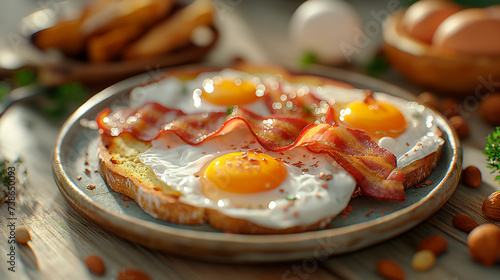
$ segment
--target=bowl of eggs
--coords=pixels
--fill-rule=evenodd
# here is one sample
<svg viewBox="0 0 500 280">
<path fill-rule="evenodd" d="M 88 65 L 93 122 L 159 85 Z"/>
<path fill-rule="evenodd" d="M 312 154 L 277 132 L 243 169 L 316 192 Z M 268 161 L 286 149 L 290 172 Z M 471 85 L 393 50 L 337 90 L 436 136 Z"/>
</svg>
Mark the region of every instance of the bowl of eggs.
<svg viewBox="0 0 500 280">
<path fill-rule="evenodd" d="M 469 8 L 465 9 L 453 2 L 444 0 L 432 1 L 419 1 L 402 11 L 389 16 L 385 22 L 383 38 L 384 42 L 384 50 L 389 63 L 408 79 L 428 89 L 435 90 L 442 93 L 464 96 L 476 94 L 487 88 L 495 87 L 493 82 L 485 86 L 484 81 L 500 81 L 500 15 L 500 5 L 483 8 Z"/>
</svg>

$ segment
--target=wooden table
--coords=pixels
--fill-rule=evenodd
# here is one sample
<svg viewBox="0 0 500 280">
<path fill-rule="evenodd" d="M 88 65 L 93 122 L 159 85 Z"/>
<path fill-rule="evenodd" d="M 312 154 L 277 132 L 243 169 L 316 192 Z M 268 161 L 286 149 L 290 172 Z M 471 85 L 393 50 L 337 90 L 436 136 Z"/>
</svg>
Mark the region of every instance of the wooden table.
<svg viewBox="0 0 500 280">
<path fill-rule="evenodd" d="M 27 245 L 16 245 L 15 272 L 9 271 L 8 256 L 11 250 L 8 240 L 10 233 L 7 218 L 11 217 L 5 204 L 0 204 L 1 229 L 0 264 L 0 279 L 114 279 L 118 271 L 125 267 L 136 267 L 146 272 L 154 279 L 379 279 L 375 266 L 380 258 L 391 258 L 397 261 L 405 271 L 408 279 L 498 279 L 500 272 L 500 262 L 491 267 L 484 267 L 474 262 L 469 256 L 466 244 L 467 234 L 452 226 L 452 218 L 457 214 L 467 214 L 480 223 L 491 222 L 481 214 L 481 204 L 488 195 L 500 187 L 486 167 L 486 162 L 482 152 L 485 142 L 484 137 L 494 128 L 484 124 L 477 118 L 477 109 L 469 107 L 467 119 L 471 128 L 471 136 L 463 142 L 464 166 L 475 165 L 483 172 L 483 183 L 477 188 L 471 188 L 461 184 L 445 206 L 425 222 L 406 233 L 389 241 L 355 252 L 315 262 L 299 261 L 287 263 L 252 265 L 226 264 L 197 261 L 147 249 L 124 240 L 105 231 L 82 216 L 67 203 L 59 191 L 53 179 L 51 166 L 52 154 L 57 134 L 62 120 L 55 121 L 47 119 L 42 113 L 31 106 L 18 105 L 9 110 L 0 121 L 0 154 L 11 160 L 21 157 L 28 172 L 25 188 L 17 187 L 16 226 L 27 225 L 33 238 Z M 242 2 L 226 11 L 221 21 L 226 26 L 224 32 L 241 37 L 238 44 L 223 42 L 209 59 L 223 64 L 227 53 L 243 56 L 254 61 L 282 62 L 286 54 L 277 55 L 276 50 L 283 46 L 283 38 L 277 35 L 274 44 L 262 39 L 274 32 L 283 31 L 283 24 L 296 2 L 277 1 L 264 16 L 277 11 L 275 19 L 279 24 L 259 35 L 255 32 L 256 21 L 244 21 L 240 12 L 256 6 Z M 416 272 L 411 267 L 411 260 L 419 241 L 433 234 L 443 235 L 448 241 L 448 251 L 438 257 L 435 267 L 426 272 Z M 104 259 L 107 269 L 105 276 L 99 277 L 92 275 L 81 260 L 90 254 L 97 254 Z M 391 82 L 404 86 L 417 93 L 419 89 L 410 86 L 398 75 L 392 74 L 387 77 Z"/>
</svg>

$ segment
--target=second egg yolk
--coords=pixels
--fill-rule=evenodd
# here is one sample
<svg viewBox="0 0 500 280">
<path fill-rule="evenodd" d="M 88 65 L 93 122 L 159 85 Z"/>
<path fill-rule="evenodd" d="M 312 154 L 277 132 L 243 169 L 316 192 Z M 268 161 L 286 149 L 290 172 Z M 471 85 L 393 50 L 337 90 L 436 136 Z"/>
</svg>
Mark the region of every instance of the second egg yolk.
<svg viewBox="0 0 500 280">
<path fill-rule="evenodd" d="M 206 79 L 203 84 L 202 98 L 211 103 L 222 106 L 243 105 L 252 103 L 259 98 L 256 87 L 253 83 L 244 80 L 236 79 L 226 79 L 221 78 L 217 79 Z"/>
<path fill-rule="evenodd" d="M 392 137 L 396 137 L 403 133 L 406 129 L 406 120 L 400 110 L 393 105 L 388 103 L 375 101 L 369 102 L 355 101 L 348 104 L 342 111 L 340 116 L 340 120 L 348 124 L 348 126 L 363 130 L 372 136 L 378 138 L 386 136 Z"/>
<path fill-rule="evenodd" d="M 217 188 L 227 192 L 238 193 L 254 193 L 266 191 L 276 188 L 282 183 L 286 176 L 286 167 L 278 160 L 266 154 L 261 153 L 243 152 L 234 152 L 219 157 L 212 161 L 207 167 L 203 178 L 206 182 L 204 185 L 204 193 L 209 197 L 213 197 L 206 192 L 214 192 Z"/>
</svg>

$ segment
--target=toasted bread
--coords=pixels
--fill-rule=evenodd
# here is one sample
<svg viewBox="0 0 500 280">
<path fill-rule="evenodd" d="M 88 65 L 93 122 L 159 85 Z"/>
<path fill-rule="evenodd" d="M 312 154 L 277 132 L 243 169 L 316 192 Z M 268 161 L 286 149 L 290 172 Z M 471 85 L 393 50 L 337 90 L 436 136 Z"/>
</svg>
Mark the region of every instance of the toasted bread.
<svg viewBox="0 0 500 280">
<path fill-rule="evenodd" d="M 100 168 L 100 173 L 109 186 L 116 192 L 126 195 L 131 198 L 147 213 L 157 219 L 178 224 L 194 225 L 208 223 L 213 227 L 225 232 L 251 234 L 276 234 L 293 233 L 325 228 L 334 217 L 327 217 L 310 225 L 298 226 L 282 229 L 275 229 L 262 226 L 248 221 L 227 216 L 215 210 L 199 208 L 185 204 L 179 201 L 180 193 L 174 190 L 156 177 L 151 169 L 139 161 L 138 155 L 149 148 L 150 144 L 135 140 L 131 136 L 126 135 L 119 137 L 111 138 L 100 142 L 98 149 Z"/>
<path fill-rule="evenodd" d="M 275 229 L 261 226 L 246 220 L 230 217 L 216 210 L 199 208 L 185 204 L 179 201 L 180 194 L 158 179 L 150 168 L 140 162 L 138 158 L 139 154 L 149 148 L 150 144 L 136 140 L 127 134 L 119 137 L 112 138 L 99 144 L 99 152 L 100 172 L 107 183 L 114 191 L 126 195 L 132 199 L 147 213 L 157 219 L 178 224 L 194 225 L 208 223 L 214 228 L 225 232 L 251 234 L 280 234 L 301 232 L 325 228 L 334 217 L 328 217 L 309 225 L 292 227 L 284 229 Z M 441 149 L 421 159 L 414 162 L 402 170 L 405 176 L 404 187 L 408 188 L 416 185 L 426 179 L 435 167 L 439 159 Z M 363 196 L 362 191 L 358 186 L 352 197 Z"/>
</svg>

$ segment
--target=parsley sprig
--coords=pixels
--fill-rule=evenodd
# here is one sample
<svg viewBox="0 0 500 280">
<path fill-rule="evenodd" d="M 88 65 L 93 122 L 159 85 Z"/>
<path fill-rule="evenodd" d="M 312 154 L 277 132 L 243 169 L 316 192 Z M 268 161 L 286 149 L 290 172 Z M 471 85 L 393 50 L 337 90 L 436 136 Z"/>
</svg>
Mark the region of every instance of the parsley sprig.
<svg viewBox="0 0 500 280">
<path fill-rule="evenodd" d="M 484 153 L 487 157 L 488 163 L 487 168 L 491 169 L 491 173 L 500 172 L 500 125 L 489 135 L 487 137 L 487 143 L 484 150 Z M 500 175 L 497 175 L 495 178 L 496 181 L 500 181 Z"/>
</svg>

